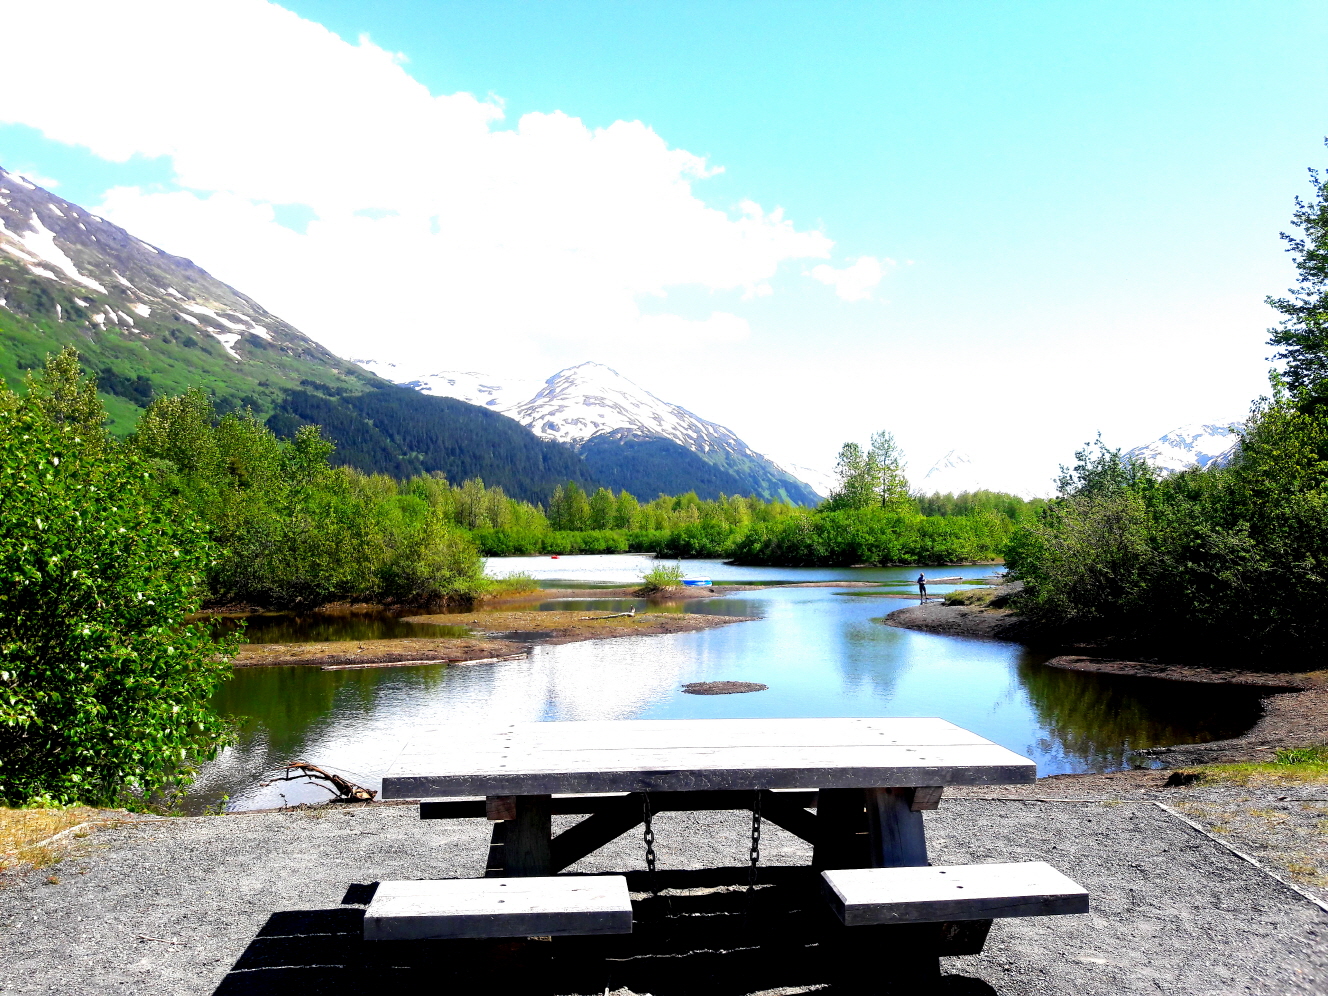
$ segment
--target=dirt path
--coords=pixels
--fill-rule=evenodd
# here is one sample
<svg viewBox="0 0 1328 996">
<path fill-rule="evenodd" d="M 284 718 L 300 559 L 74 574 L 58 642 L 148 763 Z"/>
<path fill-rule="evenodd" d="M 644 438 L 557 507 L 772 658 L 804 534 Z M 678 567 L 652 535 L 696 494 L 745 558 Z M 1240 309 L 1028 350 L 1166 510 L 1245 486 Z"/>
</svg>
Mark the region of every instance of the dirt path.
<svg viewBox="0 0 1328 996">
<path fill-rule="evenodd" d="M 132 823 L 73 842 L 54 865 L 10 878 L 0 893 L 0 954 L 6 965 L 4 992 L 48 996 L 267 994 L 493 989 L 541 996 L 612 993 L 669 996 L 861 992 L 863 973 L 878 973 L 883 954 L 880 937 L 846 984 L 834 985 L 844 955 L 827 959 L 822 933 L 830 930 L 809 868 L 810 846 L 767 823 L 763 832 L 760 885 L 750 906 L 744 896 L 751 815 L 744 813 L 662 813 L 654 822 L 661 884 L 669 892 L 671 919 L 649 895 L 639 834 L 627 834 L 568 871 L 572 873 L 626 873 L 638 907 L 635 932 L 621 937 L 391 944 L 389 951 L 359 939 L 364 906 L 380 880 L 471 877 L 482 875 L 491 826 L 484 819 L 421 822 L 413 806 L 375 806 Z M 983 954 L 942 960 L 947 978 L 937 993 L 1012 996 L 1108 996 L 1321 993 L 1328 990 L 1328 913 L 1151 802 L 948 798 L 925 817 L 931 854 L 938 863 L 1047 860 L 1091 891 L 1092 911 L 1085 915 L 996 921 Z"/>
</svg>

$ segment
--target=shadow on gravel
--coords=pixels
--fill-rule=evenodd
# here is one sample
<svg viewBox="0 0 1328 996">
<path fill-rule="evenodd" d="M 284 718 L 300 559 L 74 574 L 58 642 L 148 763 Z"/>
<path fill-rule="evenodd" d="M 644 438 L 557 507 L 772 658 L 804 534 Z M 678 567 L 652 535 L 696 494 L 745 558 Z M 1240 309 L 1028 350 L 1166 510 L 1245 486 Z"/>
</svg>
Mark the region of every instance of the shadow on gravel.
<svg viewBox="0 0 1328 996">
<path fill-rule="evenodd" d="M 805 868 L 764 869 L 757 890 L 748 898 L 744 874 L 730 869 L 665 872 L 657 876 L 662 895 L 652 897 L 645 872 L 627 875 L 629 887 L 638 896 L 634 934 L 622 936 L 366 943 L 361 940 L 362 907 L 274 912 L 215 991 L 216 996 L 288 996 L 292 993 L 360 995 L 394 984 L 542 994 L 599 994 L 621 990 L 665 996 L 705 993 L 736 996 L 784 987 L 830 986 L 824 993 L 921 992 L 943 996 L 994 996 L 996 991 L 980 980 L 959 976 L 901 976 L 899 970 L 935 944 L 934 926 L 854 929 L 851 934 L 835 921 L 817 892 L 815 876 Z M 347 889 L 345 904 L 368 904 L 375 886 L 358 884 Z"/>
</svg>

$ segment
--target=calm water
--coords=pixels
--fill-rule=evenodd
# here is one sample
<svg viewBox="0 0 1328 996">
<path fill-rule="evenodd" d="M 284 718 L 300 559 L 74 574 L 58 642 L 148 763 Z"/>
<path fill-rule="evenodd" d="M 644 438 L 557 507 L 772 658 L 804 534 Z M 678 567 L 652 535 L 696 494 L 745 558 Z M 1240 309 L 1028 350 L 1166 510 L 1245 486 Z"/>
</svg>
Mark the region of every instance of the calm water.
<svg viewBox="0 0 1328 996">
<path fill-rule="evenodd" d="M 326 791 L 294 783 L 257 786 L 285 762 L 302 758 L 335 769 L 374 789 L 416 727 L 445 719 L 459 743 L 475 729 L 500 722 L 598 719 L 793 716 L 939 716 L 1035 759 L 1041 774 L 1117 769 L 1132 764 L 1132 752 L 1145 747 L 1229 737 L 1251 726 L 1258 716 L 1257 692 L 1067 672 L 1042 666 L 1046 657 L 1011 644 L 936 636 L 884 626 L 879 618 L 911 603 L 900 598 L 856 596 L 835 588 L 777 588 L 672 606 L 669 610 L 757 616 L 759 620 L 697 633 L 640 637 L 536 648 L 528 660 L 462 668 L 435 666 L 327 672 L 299 667 L 241 669 L 218 696 L 218 708 L 243 719 L 238 742 L 203 771 L 189 803 L 195 810 L 229 795 L 231 808 L 258 808 L 327 798 Z M 643 557 L 571 557 L 491 559 L 490 573 L 524 570 L 540 577 L 622 584 L 639 578 Z M 717 562 L 689 561 L 685 570 L 723 580 L 869 580 L 886 583 L 879 592 L 899 591 L 918 569 L 783 569 L 727 567 Z M 764 682 L 769 691 L 729 696 L 690 696 L 679 691 L 682 684 L 705 679 Z M 546 602 L 542 607 L 622 611 L 642 603 L 627 598 Z M 927 572 L 934 576 L 985 577 L 992 568 L 947 568 Z"/>
</svg>

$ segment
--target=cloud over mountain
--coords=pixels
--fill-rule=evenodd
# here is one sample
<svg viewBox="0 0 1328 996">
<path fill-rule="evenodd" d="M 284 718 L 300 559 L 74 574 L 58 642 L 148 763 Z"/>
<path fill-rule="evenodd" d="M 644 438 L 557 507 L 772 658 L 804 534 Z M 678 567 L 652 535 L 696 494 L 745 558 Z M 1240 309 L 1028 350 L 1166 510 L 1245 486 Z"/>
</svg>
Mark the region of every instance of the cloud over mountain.
<svg viewBox="0 0 1328 996">
<path fill-rule="evenodd" d="M 746 321 L 725 313 L 672 315 L 657 305 L 645 320 L 636 301 L 683 285 L 762 297 L 783 261 L 828 258 L 832 242 L 817 230 L 800 230 L 777 210 L 746 201 L 727 211 L 708 206 L 692 188 L 715 170 L 701 157 L 674 147 L 641 122 L 621 121 L 596 129 L 562 112 L 530 113 L 508 122 L 500 98 L 431 94 L 396 56 L 363 37 L 354 45 L 274 4 L 249 0 L 217 6 L 144 0 L 114 5 L 57 1 L 8 9 L 6 76 L 24 83 L 8 89 L 0 120 L 35 127 L 54 140 L 87 147 L 102 158 L 168 157 L 175 173 L 175 189 L 124 187 L 110 191 L 99 209 L 107 217 L 237 283 L 334 347 L 360 353 L 369 337 L 384 360 L 407 354 L 457 357 L 471 342 L 592 342 L 663 324 L 680 333 L 743 338 Z M 280 223 L 298 212 L 307 225 Z"/>
</svg>

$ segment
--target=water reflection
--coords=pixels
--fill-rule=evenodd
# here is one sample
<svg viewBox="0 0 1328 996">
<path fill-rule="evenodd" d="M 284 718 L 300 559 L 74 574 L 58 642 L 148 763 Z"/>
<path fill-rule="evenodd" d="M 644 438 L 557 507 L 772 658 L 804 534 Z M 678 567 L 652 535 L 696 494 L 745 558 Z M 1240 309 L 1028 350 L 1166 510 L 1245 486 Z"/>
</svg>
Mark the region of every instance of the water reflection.
<svg viewBox="0 0 1328 996">
<path fill-rule="evenodd" d="M 939 716 L 1035 759 L 1041 775 L 1128 767 L 1139 748 L 1227 737 L 1249 727 L 1258 716 L 1258 689 L 1190 685 L 1061 671 L 1045 667 L 1045 656 L 1014 644 L 952 638 L 888 627 L 878 621 L 882 613 L 909 603 L 844 597 L 834 588 L 778 588 L 658 607 L 637 599 L 548 600 L 541 607 L 602 612 L 631 610 L 725 613 L 757 619 L 704 631 L 536 647 L 527 660 L 469 667 L 429 666 L 328 672 L 306 667 L 242 669 L 215 699 L 219 711 L 242 717 L 239 742 L 206 768 L 188 805 L 195 810 L 228 794 L 236 806 L 254 808 L 322 798 L 322 792 L 288 782 L 262 789 L 257 783 L 287 761 L 304 759 L 342 771 L 373 789 L 409 740 L 427 730 L 442 746 L 464 742 L 482 727 L 517 721 L 646 718 L 821 716 Z M 691 696 L 680 691 L 687 681 L 748 680 L 770 686 L 759 695 Z M 951 569 L 975 577 L 989 568 Z"/>
<path fill-rule="evenodd" d="M 1205 742 L 1235 737 L 1251 727 L 1260 716 L 1259 691 L 1247 688 L 1086 673 L 1023 662 L 1017 673 L 1044 733 L 1037 746 L 1044 754 L 1082 763 L 1092 770 L 1110 770 L 1129 766 L 1132 751 L 1159 746 Z"/>
<path fill-rule="evenodd" d="M 352 640 L 463 637 L 470 635 L 465 626 L 439 626 L 406 622 L 390 614 L 272 613 L 217 617 L 212 623 L 222 632 L 231 632 L 243 626 L 245 643 L 270 644 Z"/>
</svg>

